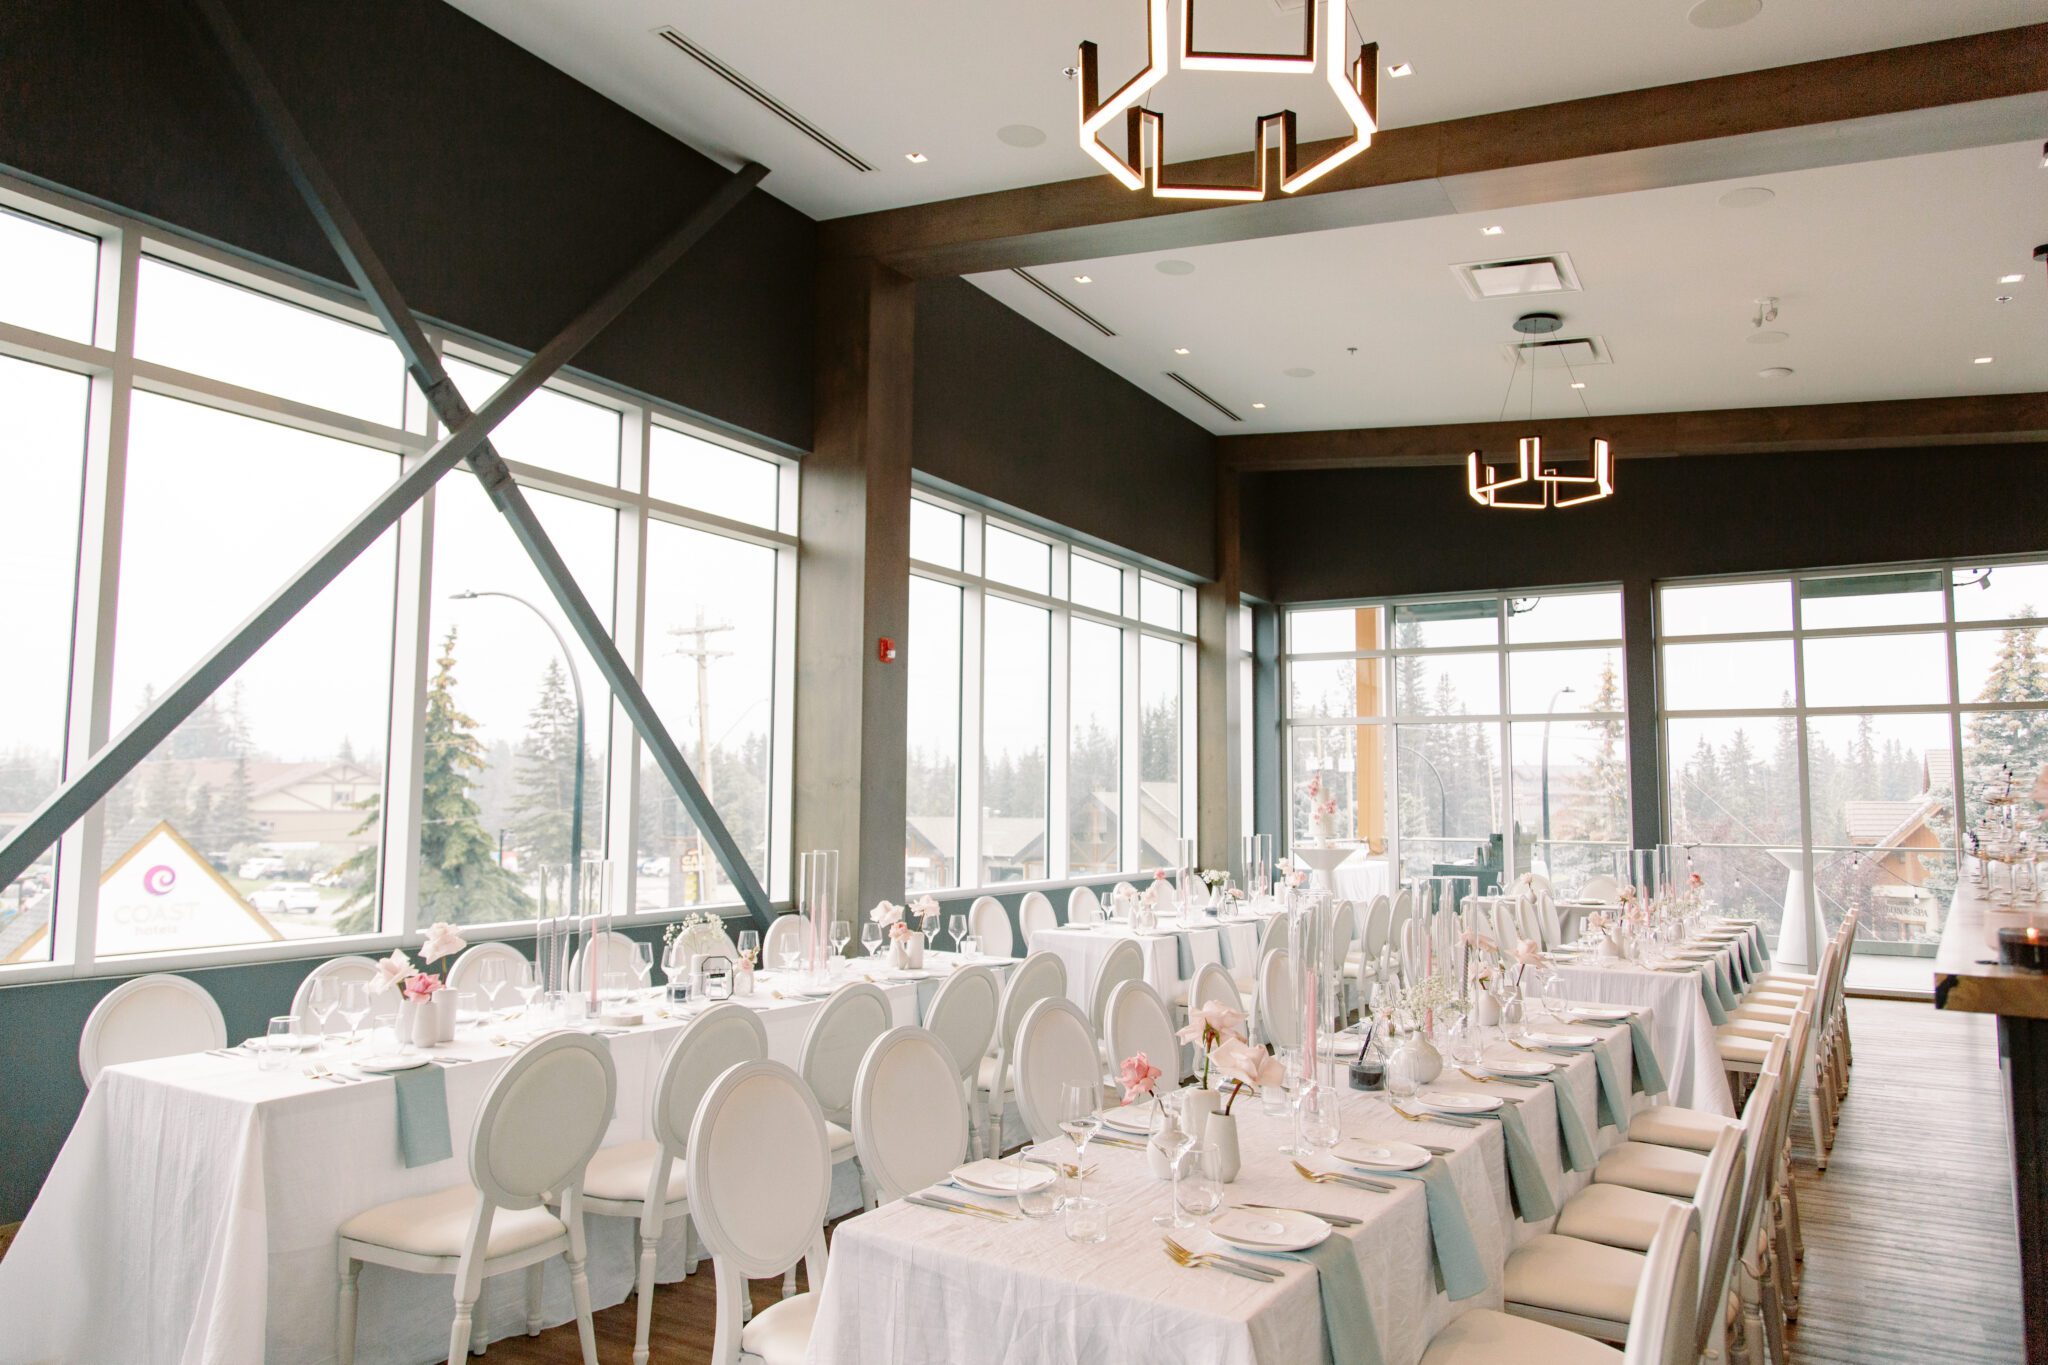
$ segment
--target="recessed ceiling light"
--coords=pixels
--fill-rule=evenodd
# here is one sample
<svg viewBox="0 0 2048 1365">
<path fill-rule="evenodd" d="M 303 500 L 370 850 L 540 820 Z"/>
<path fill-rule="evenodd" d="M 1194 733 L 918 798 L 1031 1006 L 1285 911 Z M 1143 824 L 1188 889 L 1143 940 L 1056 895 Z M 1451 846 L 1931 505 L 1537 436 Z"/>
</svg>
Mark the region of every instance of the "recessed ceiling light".
<svg viewBox="0 0 2048 1365">
<path fill-rule="evenodd" d="M 1981 356 L 1974 358 L 1973 363 L 1979 365 L 1988 365 L 1994 362 L 1994 357 L 1988 356 Z"/>
<path fill-rule="evenodd" d="M 1256 410 L 1263 410 L 1268 406 L 1263 402 L 1254 402 L 1250 406 Z"/>
<path fill-rule="evenodd" d="M 1582 390 L 1587 387 L 1586 382 L 1582 381 L 1572 381 L 1570 387 L 1575 390 Z"/>
<path fill-rule="evenodd" d="M 905 153 L 905 159 L 913 164 L 925 164 L 929 159 L 926 154 L 919 152 Z"/>
<path fill-rule="evenodd" d="M 1789 339 L 1789 333 L 1779 330 L 1758 330 L 1749 334 L 1747 340 L 1750 344 L 1763 345 L 1771 345 L 1783 343 Z"/>
<path fill-rule="evenodd" d="M 1720 196 L 1719 203 L 1724 207 L 1739 209 L 1757 207 L 1770 202 L 1775 198 L 1775 191 L 1761 186 L 1748 186 L 1729 191 Z"/>
<path fill-rule="evenodd" d="M 1716 29 L 1734 27 L 1755 18 L 1762 10 L 1764 0 L 1697 0 L 1688 13 L 1688 20 L 1693 26 L 1705 29 Z"/>
<path fill-rule="evenodd" d="M 1500 225 L 1489 225 L 1481 228 L 1482 235 L 1489 236 L 1489 237 L 1502 235 L 1505 229 Z"/>
<path fill-rule="evenodd" d="M 1389 76 L 1395 78 L 1404 78 L 1412 75 L 1414 71 L 1411 63 L 1403 62 L 1389 66 L 1387 69 Z"/>
<path fill-rule="evenodd" d="M 1794 370 L 1788 367 L 1771 367 L 1757 371 L 1759 379 L 1776 380 L 1790 377 L 1794 374 Z"/>
<path fill-rule="evenodd" d="M 1315 373 L 1313 369 L 1302 367 L 1292 367 L 1283 372 L 1288 377 L 1298 379 L 1307 379 L 1313 377 Z"/>
<path fill-rule="evenodd" d="M 1077 284 L 1085 285 L 1092 283 L 1092 277 L 1085 274 L 1073 276 L 1073 281 Z"/>
<path fill-rule="evenodd" d="M 2013 296 L 2009 295 L 1998 295 L 1995 300 L 1998 304 L 2005 304 L 2013 301 Z"/>
<path fill-rule="evenodd" d="M 2015 273 L 2016 274 L 2007 274 L 2000 277 L 1998 283 L 2007 285 L 2023 283 L 2024 279 L 2024 275 Z"/>
<path fill-rule="evenodd" d="M 1184 356 L 1190 354 L 1189 348 L 1183 347 L 1176 347 L 1173 354 Z"/>
<path fill-rule="evenodd" d="M 1047 134 L 1036 126 L 1025 124 L 1012 124 L 1003 126 L 996 131 L 997 139 L 1007 145 L 1019 148 L 1032 148 L 1045 143 Z"/>
<path fill-rule="evenodd" d="M 1180 259 L 1168 259 L 1157 262 L 1155 268 L 1160 273 L 1172 276 L 1184 276 L 1194 273 L 1196 268 L 1193 262 Z"/>
</svg>

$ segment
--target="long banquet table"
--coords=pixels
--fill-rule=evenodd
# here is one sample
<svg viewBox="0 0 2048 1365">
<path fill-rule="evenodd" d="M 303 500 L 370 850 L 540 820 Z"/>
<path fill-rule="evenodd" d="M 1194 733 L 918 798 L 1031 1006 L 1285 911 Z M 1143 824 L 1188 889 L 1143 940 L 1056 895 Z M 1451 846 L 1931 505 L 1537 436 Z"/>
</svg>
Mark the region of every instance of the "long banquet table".
<svg viewBox="0 0 2048 1365">
<path fill-rule="evenodd" d="M 0 1362 L 313 1363 L 335 1360 L 337 1312 L 336 1230 L 344 1220 L 374 1205 L 466 1182 L 471 1127 L 485 1091 L 515 1050 L 489 1040 L 487 1027 L 442 1047 L 452 1158 L 408 1169 L 396 1144 L 395 1086 L 383 1077 L 342 1085 L 307 1078 L 300 1066 L 265 1074 L 246 1056 L 188 1055 L 108 1068 L 102 1073 L 0 1271 Z M 362 1273 L 358 1359 L 364 1365 L 441 1359 L 451 1311 L 451 1281 L 368 1266 Z M 661 1059 L 684 1019 L 661 1019 L 606 1037 L 619 1075 L 618 1098 L 605 1144 L 648 1138 L 647 1109 Z M 623 1301 L 634 1276 L 634 1232 L 628 1220 L 591 1217 L 588 1271 L 593 1301 L 599 1307 Z M 740 1001 L 759 1010 L 773 1058 L 792 1065 L 821 999 L 776 995 L 778 975 L 762 972 L 756 996 Z M 935 954 L 931 977 L 901 981 L 858 960 L 841 974 L 848 982 L 872 976 L 889 997 L 896 1024 L 917 1022 L 952 957 Z M 487 1283 L 477 1311 L 478 1342 L 525 1332 L 524 1276 L 508 1275 Z M 554 1324 L 572 1318 L 565 1267 L 558 1259 L 547 1266 L 543 1316 Z M 657 1279 L 680 1279 L 689 1264 L 686 1227 L 677 1224 L 661 1244 Z M 859 1207 L 857 1180 L 849 1164 L 835 1183 L 835 1213 Z"/>
<path fill-rule="evenodd" d="M 996 1223 L 895 1202 L 842 1223 L 835 1233 L 807 1363 L 813 1365 L 1066 1365 L 1076 1361 L 1115 1361 L 1122 1365 L 1307 1365 L 1330 1358 L 1315 1270 L 1301 1262 L 1274 1259 L 1282 1279 L 1266 1286 L 1218 1272 L 1182 1269 L 1167 1259 L 1151 1215 L 1165 1210 L 1168 1186 L 1153 1179 L 1140 1151 L 1096 1145 L 1086 1192 L 1109 1204 L 1109 1239 L 1093 1246 L 1067 1241 L 1058 1219 Z M 1507 1252 L 1549 1225 L 1521 1223 L 1512 1212 L 1501 1125 L 1487 1120 L 1472 1128 L 1415 1124 L 1391 1114 L 1379 1097 L 1347 1090 L 1341 1109 L 1344 1136 L 1418 1143 L 1451 1149 L 1446 1161 L 1466 1211 L 1487 1283 L 1484 1292 L 1454 1303 L 1435 1287 L 1423 1185 L 1403 1179 L 1391 1195 L 1303 1182 L 1276 1149 L 1289 1136 L 1289 1119 L 1264 1115 L 1255 1096 L 1237 1104 L 1244 1170 L 1225 1190 L 1228 1204 L 1265 1203 L 1351 1215 L 1363 1222 L 1331 1233 L 1351 1240 L 1362 1268 L 1385 1365 L 1415 1365 L 1434 1333 L 1471 1307 L 1498 1307 Z M 1448 1065 L 1437 1085 L 1494 1094 L 1518 1102 L 1547 1184 L 1558 1204 L 1589 1182 L 1590 1173 L 1564 1170 L 1553 1086 L 1475 1085 Z M 1563 1089 L 1601 1151 L 1620 1139 L 1617 1127 L 1598 1127 L 1593 1055 L 1580 1052 L 1563 1061 Z M 1602 1038 L 1627 1090 L 1633 1070 L 1628 1029 L 1581 1028 Z"/>
<path fill-rule="evenodd" d="M 1153 933 L 1137 936 L 1126 922 L 1106 921 L 1090 926 L 1063 925 L 1034 934 L 1030 950 L 1050 952 L 1059 957 L 1066 968 L 1067 996 L 1084 1011 L 1090 1007 L 1093 984 L 1101 963 L 1117 941 L 1136 940 L 1144 956 L 1144 978 L 1171 1004 L 1179 988 L 1207 962 L 1221 962 L 1235 973 L 1248 974 L 1255 967 L 1259 938 L 1268 919 L 1280 911 L 1276 904 L 1260 910 L 1247 910 L 1230 919 L 1202 913 L 1190 918 L 1161 916 Z"/>
</svg>

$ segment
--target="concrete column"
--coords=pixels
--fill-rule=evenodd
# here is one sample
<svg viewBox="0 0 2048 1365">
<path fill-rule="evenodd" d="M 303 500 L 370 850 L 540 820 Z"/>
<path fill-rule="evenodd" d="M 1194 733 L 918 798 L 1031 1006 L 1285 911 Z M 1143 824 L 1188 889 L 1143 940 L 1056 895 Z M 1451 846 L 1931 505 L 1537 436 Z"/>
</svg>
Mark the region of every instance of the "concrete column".
<svg viewBox="0 0 2048 1365">
<path fill-rule="evenodd" d="M 1198 857 L 1203 867 L 1233 868 L 1242 824 L 1238 794 L 1251 775 L 1241 771 L 1240 728 L 1249 722 L 1239 675 L 1236 617 L 1241 595 L 1241 539 L 1240 474 L 1220 467 L 1216 473 L 1215 522 L 1217 579 L 1197 589 L 1197 743 Z"/>
<path fill-rule="evenodd" d="M 1661 760 L 1653 583 L 1647 577 L 1629 577 L 1623 581 L 1624 672 L 1630 770 L 1631 846 L 1638 848 L 1652 848 L 1663 838 L 1664 777 Z"/>
</svg>

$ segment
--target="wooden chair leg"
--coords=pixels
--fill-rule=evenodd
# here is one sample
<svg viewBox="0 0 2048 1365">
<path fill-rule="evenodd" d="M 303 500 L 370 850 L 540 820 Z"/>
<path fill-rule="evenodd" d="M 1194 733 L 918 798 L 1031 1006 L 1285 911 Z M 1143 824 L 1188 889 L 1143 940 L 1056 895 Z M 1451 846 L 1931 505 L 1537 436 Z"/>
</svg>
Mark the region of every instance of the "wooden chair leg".
<svg viewBox="0 0 2048 1365">
<path fill-rule="evenodd" d="M 362 1263 L 353 1259 L 346 1259 L 341 1271 L 338 1328 L 338 1365 L 353 1365 L 357 1330 L 358 1289 Z"/>
</svg>

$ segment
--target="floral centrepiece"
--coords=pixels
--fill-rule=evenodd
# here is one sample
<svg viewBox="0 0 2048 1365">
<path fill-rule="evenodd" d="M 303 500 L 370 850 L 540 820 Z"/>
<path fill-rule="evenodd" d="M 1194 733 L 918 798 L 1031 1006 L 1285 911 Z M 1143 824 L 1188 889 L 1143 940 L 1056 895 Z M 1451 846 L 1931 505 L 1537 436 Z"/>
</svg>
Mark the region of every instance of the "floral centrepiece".
<svg viewBox="0 0 2048 1365">
<path fill-rule="evenodd" d="M 1141 1051 L 1122 1061 L 1119 1071 L 1119 1078 L 1123 1087 L 1122 1103 L 1129 1105 L 1140 1097 L 1155 1094 L 1156 1081 L 1162 1073 L 1159 1067 L 1150 1064 L 1147 1055 Z"/>
<path fill-rule="evenodd" d="M 718 916 L 708 912 L 695 912 L 669 924 L 664 933 L 664 961 L 668 961 L 677 945 L 686 957 L 721 951 L 725 943 L 723 920 Z"/>
<path fill-rule="evenodd" d="M 371 988 L 378 991 L 398 987 L 405 999 L 415 1001 L 429 1000 L 446 985 L 443 975 L 427 972 L 399 949 L 395 949 L 377 964 Z M 423 962 L 440 961 L 460 952 L 468 945 L 459 931 L 445 922 L 437 922 L 428 928 L 419 954 Z"/>
<path fill-rule="evenodd" d="M 1203 1051 L 1201 1089 L 1208 1089 L 1215 1051 L 1220 1043 L 1231 1040 L 1243 1042 L 1245 1038 L 1244 1027 L 1246 1017 L 1243 1011 L 1218 1001 L 1210 1001 L 1191 1011 L 1189 1023 L 1177 1033 L 1179 1041 L 1197 1044 Z"/>
</svg>

